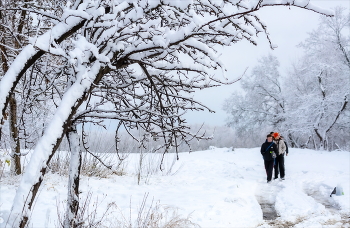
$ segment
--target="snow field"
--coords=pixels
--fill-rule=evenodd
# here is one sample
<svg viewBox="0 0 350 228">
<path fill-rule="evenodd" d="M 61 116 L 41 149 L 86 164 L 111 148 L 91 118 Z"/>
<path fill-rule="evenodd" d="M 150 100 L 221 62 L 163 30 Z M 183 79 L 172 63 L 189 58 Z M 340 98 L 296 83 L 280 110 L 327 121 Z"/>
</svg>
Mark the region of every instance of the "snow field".
<svg viewBox="0 0 350 228">
<path fill-rule="evenodd" d="M 245 149 L 213 148 L 211 150 L 179 154 L 180 158 L 170 170 L 175 154 L 167 154 L 165 161 L 165 170 L 151 169 L 151 163 L 158 160 L 156 155 L 149 156 L 150 160 L 144 164 L 140 186 L 137 181 L 139 154 L 130 154 L 126 162 L 125 171 L 126 175 L 122 176 L 113 175 L 107 178 L 89 177 L 82 177 L 80 186 L 82 204 L 91 193 L 91 201 L 86 214 L 96 212 L 98 217 L 102 216 L 111 202 L 114 206 L 106 213 L 101 227 L 114 227 L 121 221 L 135 223 L 143 201 L 145 200 L 144 213 L 151 206 L 159 205 L 159 211 L 164 213 L 170 210 L 185 218 L 189 217 L 192 222 L 202 227 L 270 227 L 274 226 L 305 227 L 350 227 L 349 219 L 350 213 L 350 153 L 343 151 L 325 152 L 302 149 L 290 149 L 289 155 L 285 157 L 286 175 L 286 181 L 276 180 L 267 185 L 263 161 L 258 148 Z M 35 227 L 54 227 L 58 225 L 57 209 L 63 217 L 67 192 L 67 177 L 63 177 L 56 174 L 47 174 L 46 178 L 35 203 L 30 226 Z M 11 207 L 17 186 L 17 182 L 12 180 L 7 174 L 1 178 L 0 193 L 0 217 L 5 218 Z M 337 184 L 342 184 L 344 194 L 343 196 L 329 195 Z"/>
</svg>

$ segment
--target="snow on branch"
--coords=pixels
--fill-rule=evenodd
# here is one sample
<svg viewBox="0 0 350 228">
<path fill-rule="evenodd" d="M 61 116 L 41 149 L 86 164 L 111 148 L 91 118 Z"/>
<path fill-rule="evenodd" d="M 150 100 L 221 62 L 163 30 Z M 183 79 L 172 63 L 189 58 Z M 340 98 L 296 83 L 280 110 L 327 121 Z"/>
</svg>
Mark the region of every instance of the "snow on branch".
<svg viewBox="0 0 350 228">
<path fill-rule="evenodd" d="M 60 20 L 60 18 L 59 18 L 54 15 L 41 10 L 37 10 L 33 9 L 20 7 L 18 8 L 4 8 L 0 7 L 0 11 L 15 11 L 19 10 L 22 11 L 26 11 L 34 13 L 38 15 L 40 15 L 54 20 L 59 22 Z"/>
</svg>

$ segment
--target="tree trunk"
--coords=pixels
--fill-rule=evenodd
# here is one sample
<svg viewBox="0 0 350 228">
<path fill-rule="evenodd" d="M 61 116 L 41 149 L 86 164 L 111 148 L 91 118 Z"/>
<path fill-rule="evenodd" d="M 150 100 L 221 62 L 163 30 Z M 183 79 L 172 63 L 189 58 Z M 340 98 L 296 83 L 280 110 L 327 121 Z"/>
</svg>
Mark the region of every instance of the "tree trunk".
<svg viewBox="0 0 350 228">
<path fill-rule="evenodd" d="M 321 135 L 319 131 L 317 130 L 319 129 L 314 129 L 315 132 L 319 140 L 319 148 L 317 149 L 321 150 L 325 150 L 325 138 L 324 134 Z"/>
<path fill-rule="evenodd" d="M 45 165 L 41 166 L 39 172 L 35 171 L 36 174 L 39 173 L 39 176 L 31 186 L 29 190 L 27 191 L 26 187 L 21 185 L 25 179 L 27 174 L 29 181 L 32 177 L 29 173 L 31 172 L 25 172 L 20 185 L 18 188 L 13 204 L 12 209 L 12 215 L 11 213 L 9 219 L 16 225 L 11 227 L 16 227 L 23 228 L 27 227 L 27 223 L 29 219 L 29 215 L 33 205 L 36 196 L 43 180 L 44 176 L 46 173 L 47 166 L 58 148 L 63 138 L 63 133 L 57 140 L 51 152 L 48 156 L 45 161 Z M 30 165 L 31 161 L 27 167 L 32 168 L 36 168 Z M 17 197 L 22 197 L 27 197 L 23 200 Z M 17 220 L 18 222 L 20 224 L 17 224 Z M 5 225 L 10 225 L 9 223 Z"/>
<path fill-rule="evenodd" d="M 291 133 L 288 133 L 288 136 L 287 136 L 289 140 L 290 144 L 291 149 L 292 148 L 297 148 L 295 147 L 299 148 L 299 145 L 297 146 L 295 141 L 294 138 Z"/>
<path fill-rule="evenodd" d="M 14 93 L 13 95 L 12 93 L 10 96 L 9 104 L 10 122 L 9 126 L 11 138 L 11 156 L 12 160 L 11 165 L 11 170 L 13 174 L 20 175 L 21 173 L 20 150 L 20 144 L 18 128 L 17 123 L 17 104 Z"/>
<path fill-rule="evenodd" d="M 64 227 L 70 227 L 74 228 L 78 227 L 77 213 L 79 208 L 79 184 L 81 165 L 81 154 L 79 136 L 76 130 L 75 126 L 68 134 L 68 139 L 70 150 L 71 155 L 70 159 L 69 176 L 68 189 L 67 204 L 67 208 L 65 216 Z"/>
</svg>

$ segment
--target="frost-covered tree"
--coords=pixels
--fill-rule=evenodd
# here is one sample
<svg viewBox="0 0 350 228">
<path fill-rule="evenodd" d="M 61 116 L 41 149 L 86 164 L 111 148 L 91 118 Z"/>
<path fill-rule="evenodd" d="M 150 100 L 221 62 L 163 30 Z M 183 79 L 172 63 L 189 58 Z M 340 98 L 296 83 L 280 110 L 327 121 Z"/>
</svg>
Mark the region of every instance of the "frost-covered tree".
<svg viewBox="0 0 350 228">
<path fill-rule="evenodd" d="M 350 84 L 349 57 L 350 44 L 349 27 L 349 15 L 344 13 L 344 8 L 335 8 L 335 17 L 321 17 L 319 28 L 310 33 L 309 37 L 300 45 L 304 50 L 304 55 L 279 83 L 278 60 L 272 57 L 266 57 L 253 69 L 252 76 L 241 81 L 244 94 L 235 93 L 224 103 L 224 109 L 229 115 L 227 123 L 239 132 L 259 130 L 272 131 L 277 129 L 285 135 L 291 146 L 300 147 L 309 147 L 319 149 L 329 149 L 334 148 L 332 144 L 345 147 L 350 136 L 349 111 L 348 101 Z"/>
<path fill-rule="evenodd" d="M 304 49 L 305 55 L 294 66 L 287 78 L 286 83 L 286 99 L 288 99 L 288 116 L 285 123 L 285 128 L 294 136 L 293 141 L 300 146 L 307 146 L 309 143 L 317 149 L 330 149 L 329 140 L 333 138 L 339 138 L 339 133 L 342 137 L 350 137 L 345 131 L 350 129 L 349 121 L 346 115 L 349 111 L 349 107 L 348 103 L 350 90 L 350 66 L 349 62 L 350 48 L 350 15 L 346 12 L 344 8 L 339 7 L 335 9 L 335 16 L 331 18 L 322 17 L 318 28 L 310 33 L 308 38 L 300 46 Z M 340 143 L 339 139 L 331 140 L 331 141 Z M 335 130 L 333 135 L 331 130 Z"/>
<path fill-rule="evenodd" d="M 244 134 L 250 132 L 260 132 L 266 129 L 270 130 L 274 129 L 278 129 L 283 121 L 285 109 L 285 104 L 280 83 L 279 62 L 277 58 L 273 55 L 269 55 L 260 59 L 258 65 L 254 67 L 250 75 L 242 79 L 241 82 L 244 93 L 234 92 L 231 97 L 225 100 L 223 108 L 228 114 L 227 125 L 233 127 L 240 134 Z"/>
<path fill-rule="evenodd" d="M 20 11 L 10 12 L 2 10 L 0 12 L 0 40 L 1 62 L 1 67 L 0 71 L 2 76 L 8 69 L 14 56 L 19 52 L 21 47 L 24 42 L 25 44 L 25 39 L 23 34 L 28 31 L 24 25 L 28 17 L 26 11 Z M 17 113 L 17 103 L 16 93 L 12 93 L 9 97 L 9 107 L 6 113 L 6 120 L 8 120 L 9 131 L 9 142 L 11 150 L 11 169 L 12 173 L 17 174 L 21 174 L 20 151 L 20 140 L 18 124 L 19 119 Z M 8 0 L 10 1 L 0 1 L 0 9 L 5 5 L 12 8 L 16 8 L 19 4 L 14 1 Z M 2 135 L 0 131 L 0 140 Z"/>
<path fill-rule="evenodd" d="M 8 131 L 0 133 L 0 140 L 7 141 L 9 146 L 5 145 L 1 145 L 2 148 L 8 147 L 11 148 L 11 156 L 13 160 L 11 167 L 14 173 L 18 174 L 21 172 L 20 161 L 20 156 L 25 155 L 20 149 L 23 148 L 30 148 L 42 134 L 45 117 L 39 119 L 38 116 L 43 116 L 42 111 L 51 108 L 47 101 L 45 105 L 42 101 L 47 100 L 45 90 L 48 90 L 47 83 L 42 83 L 45 79 L 46 71 L 43 75 L 44 70 L 50 61 L 45 62 L 45 57 L 35 63 L 27 72 L 23 73 L 23 76 L 9 97 L 8 108 L 3 110 L 4 112 L 3 124 L 9 127 Z M 26 0 L 24 1 L 4 0 L 0 2 L 0 42 L 1 58 L 0 79 L 8 69 L 16 57 L 29 42 L 29 37 L 41 35 L 49 27 L 52 22 L 51 20 L 41 16 L 52 9 L 52 6 L 55 5 L 55 1 L 44 1 L 36 2 Z"/>
<path fill-rule="evenodd" d="M 26 227 L 34 202 L 50 161 L 65 135 L 69 135 L 71 150 L 74 154 L 71 159 L 71 171 L 67 213 L 65 225 L 75 227 L 80 223 L 76 219 L 77 205 L 79 198 L 75 180 L 79 180 L 79 155 L 76 126 L 87 120 L 116 119 L 120 123 L 117 130 L 122 126 L 127 129 L 141 128 L 155 140 L 164 140 L 163 152 L 167 152 L 172 147 L 177 147 L 182 139 L 186 141 L 191 134 L 182 115 L 189 110 L 202 110 L 208 108 L 194 100 L 188 95 L 196 90 L 227 83 L 225 79 L 221 79 L 209 73 L 208 69 L 224 68 L 216 52 L 215 47 L 231 45 L 243 39 L 255 44 L 256 33 L 265 33 L 269 39 L 265 24 L 260 21 L 257 11 L 263 7 L 272 6 L 294 6 L 329 15 L 329 11 L 323 11 L 309 3 L 289 0 L 272 1 L 203 1 L 141 0 L 137 1 L 79 0 L 68 3 L 60 15 L 37 12 L 53 20 L 52 26 L 44 33 L 34 35 L 28 39 L 30 41 L 15 58 L 0 82 L 0 120 L 4 117 L 11 96 L 23 78 L 24 74 L 45 55 L 56 56 L 59 60 L 52 62 L 52 72 L 59 72 L 63 69 L 65 81 L 61 91 L 56 91 L 60 96 L 54 113 L 41 138 L 36 144 L 29 164 L 20 184 L 6 226 Z M 48 81 L 55 84 L 63 78 L 48 74 Z M 61 10 L 53 8 L 55 14 Z M 192 134 L 192 138 L 202 138 Z"/>
</svg>

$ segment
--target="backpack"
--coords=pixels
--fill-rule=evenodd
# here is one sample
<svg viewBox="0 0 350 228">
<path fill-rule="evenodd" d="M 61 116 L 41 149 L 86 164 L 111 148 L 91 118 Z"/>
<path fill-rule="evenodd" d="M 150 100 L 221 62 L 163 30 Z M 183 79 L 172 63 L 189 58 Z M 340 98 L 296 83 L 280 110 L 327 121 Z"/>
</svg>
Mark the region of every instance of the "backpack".
<svg viewBox="0 0 350 228">
<path fill-rule="evenodd" d="M 275 159 L 277 155 L 276 154 L 274 151 L 270 151 L 272 158 L 274 158 Z M 267 148 L 265 151 L 266 153 L 270 147 L 275 143 L 273 142 L 271 142 L 271 143 Z"/>
</svg>

